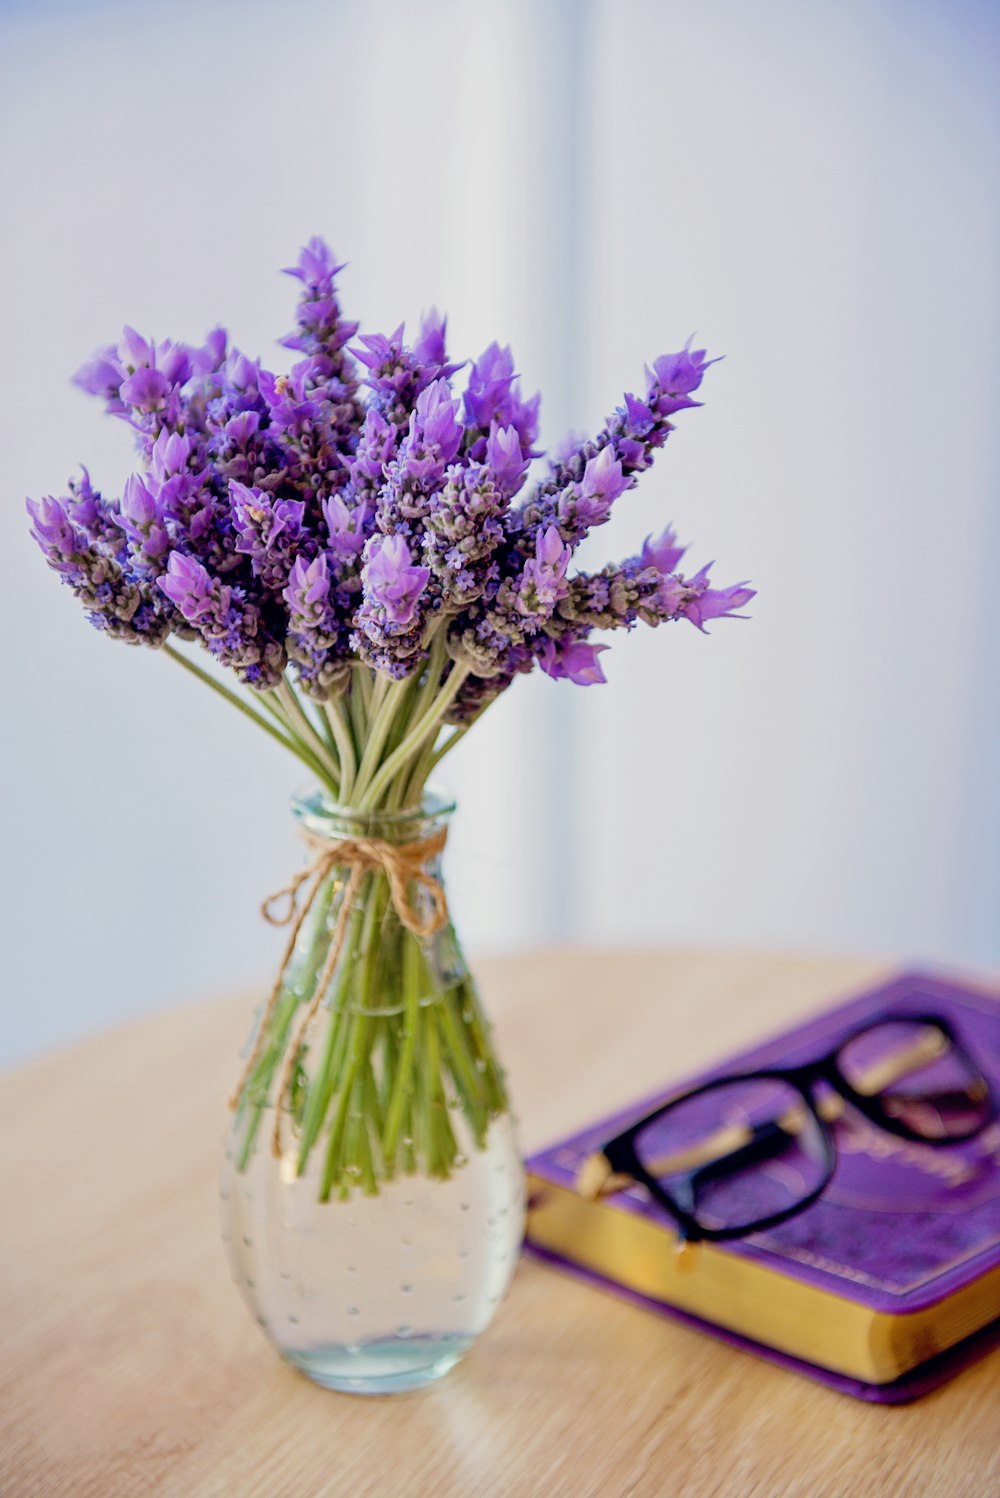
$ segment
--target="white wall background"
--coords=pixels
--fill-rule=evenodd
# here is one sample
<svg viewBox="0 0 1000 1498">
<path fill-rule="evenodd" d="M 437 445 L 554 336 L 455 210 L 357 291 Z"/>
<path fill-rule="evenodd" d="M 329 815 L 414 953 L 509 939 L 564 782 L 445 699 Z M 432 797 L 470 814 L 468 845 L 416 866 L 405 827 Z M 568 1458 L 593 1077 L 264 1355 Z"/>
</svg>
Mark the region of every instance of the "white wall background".
<svg viewBox="0 0 1000 1498">
<path fill-rule="evenodd" d="M 961 963 L 1000 960 L 997 642 L 997 314 L 1000 13 L 976 0 L 854 0 L 828 7 L 783 0 L 448 3 L 214 3 L 0 6 L 1 418 L 4 423 L 2 756 L 6 996 L 0 1062 L 14 1060 L 131 1014 L 267 975 L 277 950 L 254 910 L 297 857 L 285 807 L 295 768 L 164 658 L 111 646 L 91 631 L 27 539 L 22 496 L 60 490 L 78 460 L 109 490 L 130 470 L 129 435 L 65 382 L 68 374 L 126 320 L 157 336 L 196 337 L 220 319 L 247 350 L 283 357 L 271 341 L 289 326 L 295 286 L 274 272 L 316 231 L 349 260 L 344 297 L 368 330 L 388 328 L 434 301 L 449 310 L 453 348 L 475 354 L 494 336 L 511 341 L 529 387 L 542 387 L 545 438 L 597 425 L 648 360 L 692 331 L 728 357 L 706 379 L 706 409 L 684 416 L 657 468 L 588 545 L 590 561 L 628 552 L 671 517 L 722 581 L 755 580 L 754 622 L 615 636 L 604 689 L 522 681 L 456 753 L 452 781 L 464 805 L 451 852 L 451 897 L 469 946 L 505 947 L 558 939 L 869 949 Z"/>
</svg>

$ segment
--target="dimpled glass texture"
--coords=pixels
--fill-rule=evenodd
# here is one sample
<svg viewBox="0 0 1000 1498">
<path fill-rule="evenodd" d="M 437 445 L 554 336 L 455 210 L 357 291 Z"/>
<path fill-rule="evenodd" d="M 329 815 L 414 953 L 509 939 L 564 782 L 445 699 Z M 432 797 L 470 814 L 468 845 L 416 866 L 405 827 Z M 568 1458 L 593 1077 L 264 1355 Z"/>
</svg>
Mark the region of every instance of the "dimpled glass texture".
<svg viewBox="0 0 1000 1498">
<path fill-rule="evenodd" d="M 509 1284 L 520 1251 L 524 1220 L 523 1170 L 509 1114 L 493 1121 L 485 1149 L 467 1148 L 464 1161 L 447 1181 L 408 1175 L 382 1185 L 376 1195 L 318 1202 L 316 1156 L 304 1175 L 286 1179 L 267 1150 L 258 1150 L 243 1174 L 227 1158 L 222 1179 L 223 1232 L 233 1276 L 254 1313 L 284 1357 L 318 1383 L 341 1391 L 382 1393 L 416 1387 L 443 1375 L 461 1359 L 491 1320 Z M 465 1121 L 454 1116 L 453 1127 L 461 1134 Z"/>
</svg>

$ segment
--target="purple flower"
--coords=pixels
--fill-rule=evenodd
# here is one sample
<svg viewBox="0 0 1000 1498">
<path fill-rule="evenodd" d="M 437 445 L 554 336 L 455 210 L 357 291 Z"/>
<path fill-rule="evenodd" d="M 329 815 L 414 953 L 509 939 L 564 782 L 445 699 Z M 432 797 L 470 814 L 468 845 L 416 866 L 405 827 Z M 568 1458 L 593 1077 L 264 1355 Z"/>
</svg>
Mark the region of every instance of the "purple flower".
<svg viewBox="0 0 1000 1498">
<path fill-rule="evenodd" d="M 282 469 L 282 480 L 303 490 L 322 491 L 347 483 L 348 465 L 343 450 L 346 439 L 345 424 L 350 425 L 353 438 L 353 384 L 349 388 L 332 370 L 332 361 L 325 355 L 313 355 L 294 366 L 287 376 L 276 377 L 261 369 L 258 382 L 267 410 L 269 434 L 273 439 L 275 465 Z"/>
<path fill-rule="evenodd" d="M 686 585 L 687 595 L 680 604 L 679 612 L 703 632 L 707 633 L 704 627 L 707 620 L 724 617 L 746 617 L 736 612 L 756 596 L 756 591 L 748 587 L 745 582 L 722 589 L 713 589 L 707 586 L 710 564 L 708 564 Z"/>
<path fill-rule="evenodd" d="M 263 409 L 259 388 L 261 368 L 258 360 L 252 360 L 235 347 L 230 350 L 220 371 L 223 394 L 228 397 L 233 410 Z"/>
<path fill-rule="evenodd" d="M 661 575 L 653 568 L 646 566 L 640 558 L 632 558 L 622 563 L 610 564 L 596 573 L 579 572 L 569 581 L 565 595 L 558 603 L 557 618 L 564 628 L 571 626 L 577 637 L 595 628 L 602 629 L 631 628 L 638 620 L 654 626 L 673 614 L 663 615 L 660 604 Z"/>
<path fill-rule="evenodd" d="M 374 510 L 377 493 L 383 483 L 388 465 L 395 455 L 400 438 L 399 428 L 386 420 L 376 406 L 372 405 L 367 409 L 358 440 L 355 454 L 349 465 L 349 483 L 356 506 Z"/>
<path fill-rule="evenodd" d="M 336 554 L 343 557 L 355 557 L 363 548 L 368 535 L 367 522 L 368 514 L 365 508 L 351 510 L 340 494 L 333 494 L 322 501 L 322 512 L 326 523 L 331 546 Z"/>
<path fill-rule="evenodd" d="M 236 544 L 237 550 L 250 558 L 254 574 L 273 592 L 281 593 L 301 548 L 308 545 L 307 532 L 304 522 L 305 503 L 301 500 L 275 499 L 261 490 L 251 488 L 231 479 L 229 485 L 233 524 L 238 538 Z"/>
<path fill-rule="evenodd" d="M 118 509 L 113 503 L 108 501 L 92 486 L 88 471 L 81 467 L 81 478 L 69 480 L 69 493 L 64 502 L 68 514 L 74 525 L 81 529 L 89 543 L 113 554 L 121 548 L 122 536 Z"/>
<path fill-rule="evenodd" d="M 328 375 L 337 381 L 343 389 L 344 405 L 350 410 L 353 425 L 358 413 L 354 405 L 356 385 L 352 366 L 346 354 L 345 346 L 357 331 L 358 324 L 344 319 L 335 289 L 335 278 L 345 266 L 337 262 L 331 250 L 320 237 L 313 237 L 300 252 L 297 264 L 284 272 L 302 283 L 302 292 L 296 311 L 297 330 L 281 340 L 283 345 L 313 356 L 322 356 L 329 362 Z M 347 435 L 346 423 L 342 434 Z"/>
<path fill-rule="evenodd" d="M 520 613 L 542 621 L 550 616 L 556 603 L 566 592 L 565 578 L 571 555 L 569 547 L 564 545 L 558 528 L 554 525 L 537 534 L 535 556 L 526 562 L 516 588 L 516 606 Z"/>
<path fill-rule="evenodd" d="M 39 502 L 29 499 L 25 502 L 32 520 L 31 533 L 52 566 L 63 562 L 70 561 L 81 548 L 77 531 L 70 519 L 63 503 L 52 497 L 43 497 Z"/>
<path fill-rule="evenodd" d="M 159 499 L 157 486 L 149 487 L 139 475 L 132 474 L 126 482 L 120 508 L 122 525 L 130 544 L 130 552 L 134 564 L 140 572 L 154 574 L 160 570 L 159 562 L 170 548 L 171 542 L 166 523 L 166 516 Z"/>
<path fill-rule="evenodd" d="M 229 442 L 239 449 L 246 449 L 257 434 L 261 421 L 261 414 L 255 410 L 243 410 L 232 416 L 225 424 L 224 431 Z"/>
<path fill-rule="evenodd" d="M 390 335 L 374 334 L 361 336 L 358 347 L 351 349 L 355 356 L 369 371 L 364 383 L 372 390 L 374 407 L 389 424 L 399 429 L 405 428 L 420 394 L 438 380 L 447 380 L 461 365 L 444 363 L 444 323 L 424 321 L 418 341 L 419 351 L 406 348 L 403 342 L 405 328 L 401 323 Z"/>
<path fill-rule="evenodd" d="M 162 484 L 186 470 L 193 450 L 192 437 L 163 429 L 155 440 L 150 455 L 150 467 L 154 478 L 158 484 Z"/>
<path fill-rule="evenodd" d="M 557 616 L 562 626 L 579 635 L 592 629 L 631 628 L 637 620 L 654 626 L 678 618 L 686 618 L 701 628 L 705 619 L 731 614 L 755 595 L 743 584 L 720 591 L 708 588 L 708 566 L 689 580 L 676 573 L 661 573 L 655 564 L 649 564 L 645 547 L 644 553 L 621 564 L 611 564 L 597 573 L 578 573 L 570 580 L 565 595 L 558 603 Z"/>
<path fill-rule="evenodd" d="M 614 448 L 609 444 L 586 462 L 580 482 L 568 484 L 558 498 L 555 508 L 557 525 L 563 537 L 573 546 L 577 545 L 590 529 L 605 522 L 615 499 L 633 482 L 624 476 L 621 463 L 616 457 Z"/>
<path fill-rule="evenodd" d="M 132 326 L 124 325 L 117 350 L 117 355 L 123 370 L 130 373 L 140 368 L 151 367 L 155 361 L 155 346 L 153 342 L 145 339 Z"/>
<path fill-rule="evenodd" d="M 359 341 L 362 347 L 354 351 L 356 357 L 370 372 L 381 371 L 379 378 L 387 381 L 396 373 L 401 379 L 405 374 L 405 362 L 403 358 L 403 338 L 406 324 L 401 324 L 390 334 L 370 334 L 360 335 Z M 373 389 L 377 388 L 375 384 L 369 381 Z"/>
<path fill-rule="evenodd" d="M 606 679 L 598 656 L 610 647 L 571 640 L 565 643 L 559 643 L 547 637 L 538 652 L 540 664 L 547 675 L 555 679 L 567 679 L 579 685 L 606 683 Z"/>
<path fill-rule="evenodd" d="M 252 487 L 267 478 L 273 467 L 283 467 L 277 446 L 268 431 L 261 431 L 262 413 L 253 409 L 241 409 L 232 414 L 228 399 L 214 401 L 209 420 L 208 455 L 213 466 L 223 480 L 235 479 Z"/>
<path fill-rule="evenodd" d="M 113 345 L 96 352 L 73 376 L 73 383 L 88 393 L 100 396 L 120 408 L 118 391 L 125 374 Z"/>
<path fill-rule="evenodd" d="M 687 547 L 678 545 L 676 534 L 672 527 L 668 527 L 658 538 L 647 537 L 642 549 L 641 560 L 644 566 L 655 567 L 660 574 L 668 575 L 675 572 L 678 564 L 686 552 Z"/>
<path fill-rule="evenodd" d="M 594 441 L 582 441 L 555 463 L 550 477 L 536 488 L 513 519 L 512 528 L 520 532 L 519 550 L 528 555 L 537 531 L 556 522 L 565 538 L 574 549 L 593 526 L 604 520 L 614 497 L 652 463 L 653 458 L 673 428 L 668 416 L 677 410 L 698 404 L 690 399 L 690 391 L 698 387 L 710 362 L 702 349 L 692 353 L 686 346 L 680 353 L 660 356 L 648 372 L 649 390 L 645 402 L 629 394 Z M 589 466 L 607 452 L 593 493 L 584 493 L 585 476 L 599 472 Z"/>
<path fill-rule="evenodd" d="M 133 474 L 126 480 L 121 507 L 123 517 L 135 527 L 147 531 L 159 518 L 158 508 L 153 494 L 138 475 Z"/>
<path fill-rule="evenodd" d="M 177 388 L 187 382 L 192 370 L 191 354 L 185 345 L 167 341 L 158 345 L 154 341 L 145 339 L 133 328 L 125 326 L 117 351 L 117 359 L 123 376 L 118 392 L 121 401 L 143 416 L 164 412 L 173 395 L 173 416 L 180 415 L 181 404 L 176 395 Z M 140 420 L 136 423 L 141 431 L 148 431 L 148 425 Z"/>
<path fill-rule="evenodd" d="M 464 399 L 466 424 L 470 429 L 469 455 L 475 461 L 481 461 L 485 454 L 486 442 L 493 425 L 516 428 L 524 455 L 530 457 L 537 456 L 533 449 L 538 427 L 539 395 L 523 402 L 519 392 L 519 383 L 515 377 L 513 356 L 510 347 L 502 348 L 494 341 L 473 365 Z"/>
<path fill-rule="evenodd" d="M 398 535 L 372 539 L 366 551 L 366 561 L 362 573 L 362 582 L 366 596 L 386 617 L 393 625 L 406 629 L 411 625 L 420 599 L 430 576 L 428 568 L 413 564 L 410 550 L 404 537 Z"/>
<path fill-rule="evenodd" d="M 283 595 L 288 606 L 289 618 L 287 644 L 289 658 L 294 663 L 299 682 L 311 696 L 323 700 L 344 683 L 349 670 L 344 658 L 348 650 L 347 612 L 349 605 L 349 591 L 336 586 L 329 559 L 321 552 L 309 561 L 301 555 L 296 560 Z"/>
<path fill-rule="evenodd" d="M 656 418 L 652 409 L 633 394 L 625 393 L 625 416 L 624 429 L 628 436 L 641 444 L 642 440 L 649 436 L 656 426 Z"/>
<path fill-rule="evenodd" d="M 462 608 L 481 595 L 498 571 L 492 557 L 505 540 L 502 519 L 507 507 L 506 498 L 489 466 L 473 464 L 466 467 L 455 465 L 448 469 L 444 486 L 431 498 L 425 522 L 423 557 L 441 587 L 444 606 L 450 610 Z"/>
<path fill-rule="evenodd" d="M 462 428 L 457 418 L 457 409 L 446 380 L 440 379 L 426 387 L 417 398 L 407 434 L 399 451 L 397 483 L 409 488 L 417 487 L 425 491 L 438 483 L 443 476 L 446 467 L 456 455 L 462 439 Z"/>
<path fill-rule="evenodd" d="M 330 590 L 330 580 L 326 555 L 321 553 L 308 562 L 302 557 L 296 558 L 284 595 L 294 613 L 310 624 L 315 625 L 321 621 Z"/>
<path fill-rule="evenodd" d="M 647 371 L 650 404 L 659 416 L 668 416 L 676 411 L 701 404 L 690 399 L 691 393 L 701 385 L 705 369 L 718 360 L 707 360 L 705 349 L 690 351 L 690 338 L 683 349 L 674 354 L 662 355 L 654 361 L 652 371 Z"/>
<path fill-rule="evenodd" d="M 286 663 L 286 652 L 279 642 L 268 637 L 258 608 L 246 600 L 243 590 L 223 583 L 215 577 L 196 559 L 174 550 L 169 555 L 166 573 L 158 579 L 158 586 L 183 617 L 194 627 L 211 653 L 224 665 L 232 668 L 245 683 L 261 690 L 273 687 L 280 679 Z"/>
<path fill-rule="evenodd" d="M 345 263 L 337 263 L 333 252 L 321 237 L 315 235 L 300 251 L 298 260 L 295 266 L 285 268 L 283 273 L 300 280 L 307 289 L 313 292 L 329 290 L 336 275 L 345 267 Z"/>
<path fill-rule="evenodd" d="M 416 396 L 419 377 L 419 366 L 413 356 L 403 347 L 404 324 L 400 324 L 390 335 L 375 334 L 361 335 L 358 346 L 351 349 L 355 357 L 369 371 L 363 382 L 372 390 L 375 407 L 390 424 L 400 427 L 405 424 Z"/>
<path fill-rule="evenodd" d="M 419 336 L 414 344 L 413 352 L 416 359 L 423 365 L 443 365 L 446 360 L 446 339 L 447 319 L 441 316 L 436 308 L 432 308 L 421 320 Z"/>
<path fill-rule="evenodd" d="M 433 308 L 421 318 L 419 333 L 413 348 L 413 356 L 423 372 L 422 378 L 428 382 L 443 378 L 449 380 L 451 376 L 462 368 L 465 361 L 449 362 L 447 357 L 446 342 L 447 319 L 442 316 Z"/>
<path fill-rule="evenodd" d="M 128 643 L 144 643 L 155 647 L 163 643 L 171 629 L 165 612 L 117 557 L 89 538 L 70 518 L 68 502 L 47 497 L 38 502 L 27 500 L 27 507 L 32 520 L 31 533 L 39 545 L 48 564 L 74 592 L 84 606 L 89 621 L 101 631 Z"/>
<path fill-rule="evenodd" d="M 457 406 L 445 379 L 439 379 L 424 389 L 417 398 L 412 425 L 414 436 L 421 445 L 434 453 L 435 461 L 445 467 L 453 458 L 458 450 L 462 436 L 462 428 L 457 418 Z"/>
<path fill-rule="evenodd" d="M 361 431 L 357 449 L 352 466 L 352 477 L 356 482 L 360 479 L 377 484 L 381 483 L 386 465 L 394 455 L 399 438 L 398 430 L 384 419 L 381 413 L 374 405 L 367 409 Z"/>
<path fill-rule="evenodd" d="M 224 362 L 227 354 L 228 336 L 225 328 L 217 327 L 206 336 L 205 342 L 201 347 L 188 350 L 192 374 L 205 376 L 216 372 Z"/>
<path fill-rule="evenodd" d="M 582 498 L 598 503 L 607 512 L 613 502 L 629 485 L 628 479 L 624 477 L 621 463 L 616 458 L 610 444 L 587 462 L 580 486 Z"/>
<path fill-rule="evenodd" d="M 190 376 L 192 371 L 191 351 L 183 344 L 168 341 L 156 346 L 155 355 L 157 368 L 161 371 L 170 386 L 178 386 L 184 384 Z"/>
<path fill-rule="evenodd" d="M 195 559 L 173 550 L 169 556 L 166 574 L 158 581 L 161 589 L 189 623 L 199 625 L 204 621 L 211 623 L 220 610 L 220 600 L 224 600 L 227 608 L 231 590 L 215 584 L 206 569 Z"/>
<path fill-rule="evenodd" d="M 530 461 L 523 456 L 518 432 L 514 426 L 505 427 L 493 425 L 486 446 L 485 461 L 492 473 L 497 486 L 509 498 L 516 494 L 523 484 Z"/>
<path fill-rule="evenodd" d="M 508 402 L 514 375 L 514 361 L 510 346 L 502 348 L 494 341 L 473 364 L 464 400 L 466 421 L 470 426 L 487 430 Z"/>
<path fill-rule="evenodd" d="M 425 608 L 435 600 L 428 586 L 430 575 L 428 568 L 416 565 L 403 535 L 386 537 L 377 534 L 366 543 L 361 577 L 363 590 L 361 603 L 354 616 L 356 629 L 350 644 L 361 660 L 395 678 L 407 676 L 426 654 L 424 639 L 426 625 Z"/>
<path fill-rule="evenodd" d="M 457 416 L 455 404 L 446 381 L 441 379 L 426 387 L 417 398 L 406 435 L 399 447 L 396 458 L 386 467 L 385 482 L 378 491 L 375 519 L 379 531 L 388 536 L 414 537 L 414 546 L 419 544 L 419 530 L 428 513 L 432 495 L 444 478 L 446 467 L 456 455 L 463 435 Z"/>
<path fill-rule="evenodd" d="M 119 393 L 122 400 L 144 412 L 150 413 L 162 410 L 165 406 L 170 384 L 165 374 L 160 370 L 149 368 L 140 368 L 122 382 Z"/>
</svg>

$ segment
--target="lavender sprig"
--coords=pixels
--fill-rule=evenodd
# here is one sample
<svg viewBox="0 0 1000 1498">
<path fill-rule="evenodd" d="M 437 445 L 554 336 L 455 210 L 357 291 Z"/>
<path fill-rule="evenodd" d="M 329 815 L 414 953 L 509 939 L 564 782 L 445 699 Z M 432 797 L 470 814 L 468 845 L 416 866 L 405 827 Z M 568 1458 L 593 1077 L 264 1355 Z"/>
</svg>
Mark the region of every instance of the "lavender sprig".
<svg viewBox="0 0 1000 1498">
<path fill-rule="evenodd" d="M 171 551 L 165 574 L 157 580 L 160 588 L 202 639 L 209 651 L 222 665 L 230 667 L 245 684 L 264 690 L 272 688 L 281 680 L 287 657 L 283 643 L 269 638 L 258 606 L 247 600 L 244 591 L 213 578 L 200 562 L 178 551 Z"/>
<path fill-rule="evenodd" d="M 85 532 L 72 521 L 67 503 L 47 496 L 37 503 L 29 500 L 28 505 L 33 522 L 31 532 L 49 564 L 80 600 L 91 623 L 102 632 L 130 644 L 144 643 L 155 647 L 162 644 L 171 630 L 165 608 L 159 606 L 121 560 L 91 541 Z"/>
</svg>

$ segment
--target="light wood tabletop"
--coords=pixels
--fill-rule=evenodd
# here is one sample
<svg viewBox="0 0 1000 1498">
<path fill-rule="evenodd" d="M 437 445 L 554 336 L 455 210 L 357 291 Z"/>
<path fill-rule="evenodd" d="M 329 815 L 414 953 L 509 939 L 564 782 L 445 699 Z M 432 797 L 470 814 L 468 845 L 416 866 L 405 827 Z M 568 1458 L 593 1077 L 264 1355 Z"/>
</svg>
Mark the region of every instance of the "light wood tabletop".
<svg viewBox="0 0 1000 1498">
<path fill-rule="evenodd" d="M 324 1392 L 280 1361 L 252 1321 L 230 1279 L 219 1237 L 216 1197 L 227 1097 L 254 1000 L 246 995 L 179 1009 L 104 1035 L 0 1077 L 2 1371 L 0 1375 L 0 1492 L 7 1498 L 114 1498 L 149 1494 L 194 1498 L 395 1498 L 509 1498 L 653 1495 L 832 1498 L 836 1495 L 981 1495 L 1000 1492 L 1000 1354 L 995 1352 L 919 1403 L 896 1409 L 864 1405 L 526 1259 L 496 1320 L 463 1364 L 439 1383 L 414 1393 L 366 1398 Z M 738 954 L 547 952 L 478 964 L 528 1151 L 881 976 L 888 968 L 870 961 Z"/>
</svg>

